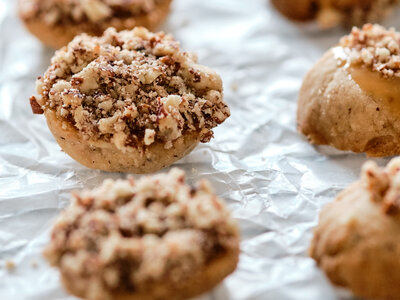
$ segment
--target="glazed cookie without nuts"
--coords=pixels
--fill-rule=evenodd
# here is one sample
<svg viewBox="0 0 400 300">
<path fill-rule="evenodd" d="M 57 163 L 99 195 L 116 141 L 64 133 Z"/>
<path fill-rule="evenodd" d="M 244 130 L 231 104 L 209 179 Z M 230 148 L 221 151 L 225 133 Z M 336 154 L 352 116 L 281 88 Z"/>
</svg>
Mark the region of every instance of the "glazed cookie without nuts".
<svg viewBox="0 0 400 300">
<path fill-rule="evenodd" d="M 331 49 L 318 61 L 305 77 L 299 95 L 297 116 L 298 130 L 306 136 L 311 143 L 317 144 L 330 145 L 342 150 L 349 150 L 355 152 L 364 152 L 371 156 L 388 156 L 400 154 L 400 34 L 393 30 L 387 30 L 381 26 L 368 24 L 361 29 L 354 28 L 351 34 L 342 38 L 338 46 Z"/>
<path fill-rule="evenodd" d="M 102 37 L 90 37 L 84 34 L 75 38 L 67 47 L 57 51 L 48 70 L 37 82 L 37 92 L 39 96 L 31 98 L 31 105 L 34 113 L 44 113 L 49 127 L 62 149 L 73 158 L 87 167 L 109 171 L 141 173 L 151 173 L 171 164 L 186 155 L 200 142 L 208 142 L 213 136 L 212 129 L 223 122 L 230 114 L 229 109 L 223 100 L 222 81 L 218 74 L 206 67 L 198 64 L 195 55 L 180 50 L 179 45 L 171 36 L 163 33 L 152 33 L 143 28 L 138 27 L 133 30 L 118 33 L 113 29 L 108 29 Z"/>
<path fill-rule="evenodd" d="M 358 297 L 365 299 L 380 299 L 391 300 L 400 299 L 400 263 L 399 259 L 400 253 L 400 158 L 394 158 L 386 168 L 380 168 L 373 162 L 367 162 L 363 167 L 361 179 L 340 193 L 335 201 L 327 205 L 322 210 L 310 249 L 310 254 L 334 284 L 348 288 Z"/>
<path fill-rule="evenodd" d="M 106 180 L 100 187 L 73 195 L 73 203 L 61 214 L 52 230 L 51 241 L 43 253 L 48 261 L 60 270 L 63 283 L 67 290 L 74 295 L 90 300 L 146 300 L 169 299 L 173 300 L 186 299 L 208 291 L 236 269 L 239 253 L 239 236 L 237 226 L 222 202 L 212 193 L 207 181 L 201 181 L 194 188 L 186 185 L 183 171 L 174 168 L 167 174 L 156 175 L 135 180 Z"/>
<path fill-rule="evenodd" d="M 57 49 L 68 44 L 75 36 L 84 32 L 91 35 L 101 35 L 108 27 L 113 27 L 118 30 L 131 29 L 137 26 L 143 26 L 151 30 L 155 30 L 164 20 L 168 14 L 171 0 L 137 0 L 133 1 L 115 0 L 19 0 L 19 13 L 20 17 L 29 31 L 47 45 Z"/>
<path fill-rule="evenodd" d="M 322 28 L 329 28 L 341 24 L 345 26 L 361 26 L 366 23 L 373 23 L 382 21 L 399 1 L 397 0 L 342 0 L 338 1 L 334 0 L 272 0 L 273 5 L 284 15 L 291 19 L 299 21 L 304 21 L 316 19 Z"/>
</svg>

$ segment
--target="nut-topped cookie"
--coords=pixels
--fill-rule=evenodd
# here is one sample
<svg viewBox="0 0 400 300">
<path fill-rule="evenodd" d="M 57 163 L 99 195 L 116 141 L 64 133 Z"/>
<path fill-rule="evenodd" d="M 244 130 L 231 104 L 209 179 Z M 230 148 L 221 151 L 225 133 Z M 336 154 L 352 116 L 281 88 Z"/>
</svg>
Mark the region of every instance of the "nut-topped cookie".
<svg viewBox="0 0 400 300">
<path fill-rule="evenodd" d="M 397 0 L 318 0 L 272 0 L 272 2 L 277 9 L 288 18 L 300 21 L 304 21 L 316 19 L 321 28 L 330 28 L 338 25 L 351 26 L 361 26 L 367 23 L 373 23 L 382 21 L 399 1 Z"/>
<path fill-rule="evenodd" d="M 32 109 L 36 113 L 44 112 L 50 129 L 63 150 L 85 166 L 101 170 L 140 173 L 153 172 L 171 164 L 188 153 L 200 142 L 208 142 L 213 136 L 212 129 L 223 122 L 230 114 L 229 109 L 223 100 L 223 89 L 221 77 L 210 69 L 197 63 L 197 59 L 193 54 L 181 51 L 178 43 L 169 35 L 162 33 L 152 33 L 143 28 L 136 28 L 131 31 L 123 31 L 118 33 L 113 29 L 107 30 L 102 37 L 90 37 L 85 34 L 77 37 L 66 47 L 56 52 L 48 70 L 37 82 L 37 92 L 39 96 L 31 98 Z"/>
<path fill-rule="evenodd" d="M 393 29 L 388 30 L 381 26 L 368 24 L 361 29 L 354 28 L 351 33 L 343 38 L 337 46 L 329 50 L 315 65 L 306 76 L 300 91 L 297 116 L 298 128 L 312 143 L 331 145 L 342 150 L 349 150 L 355 152 L 364 152 L 371 156 L 387 156 L 400 154 L 400 34 Z"/>
<path fill-rule="evenodd" d="M 320 215 L 319 223 L 314 233 L 314 237 L 310 249 L 310 254 L 334 284 L 348 288 L 358 297 L 365 299 L 400 299 L 400 242 L 399 238 L 400 232 L 400 159 L 395 157 L 386 168 L 380 168 L 373 162 L 367 162 L 363 167 L 361 179 L 348 187 L 338 195 L 337 199 L 324 207 Z"/>
<path fill-rule="evenodd" d="M 161 174 L 134 180 L 106 180 L 100 187 L 73 194 L 73 202 L 59 217 L 52 230 L 50 243 L 43 252 L 49 262 L 60 270 L 63 283 L 69 292 L 79 297 L 98 300 L 109 299 L 186 299 L 205 292 L 215 286 L 236 268 L 239 252 L 239 237 L 237 225 L 222 202 L 213 194 L 207 181 L 202 181 L 193 187 L 186 184 L 183 171 L 174 168 L 167 174 Z"/>
<path fill-rule="evenodd" d="M 68 44 L 76 35 L 85 32 L 91 35 L 101 35 L 107 28 L 112 27 L 117 28 L 117 30 L 131 29 L 136 26 L 143 26 L 151 30 L 156 29 L 164 20 L 168 14 L 171 0 L 75 0 L 19 0 L 19 13 L 21 18 L 29 31 L 41 40 L 44 44 L 58 49 L 63 46 Z"/>
</svg>

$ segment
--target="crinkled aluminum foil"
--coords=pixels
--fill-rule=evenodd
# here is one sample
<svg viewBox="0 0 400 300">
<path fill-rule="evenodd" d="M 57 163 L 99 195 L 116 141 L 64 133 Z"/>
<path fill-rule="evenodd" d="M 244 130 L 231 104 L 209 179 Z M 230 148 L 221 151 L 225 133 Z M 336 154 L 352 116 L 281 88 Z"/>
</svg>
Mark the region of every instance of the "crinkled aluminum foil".
<svg viewBox="0 0 400 300">
<path fill-rule="evenodd" d="M 340 29 L 322 32 L 313 25 L 297 25 L 286 20 L 274 11 L 267 0 L 175 0 L 171 15 L 163 29 L 174 34 L 184 49 L 197 52 L 202 63 L 215 69 L 224 77 L 225 99 L 231 108 L 232 116 L 215 131 L 215 139 L 209 144 L 200 146 L 188 156 L 174 165 L 186 169 L 190 183 L 205 177 L 212 181 L 216 193 L 226 200 L 240 224 L 242 235 L 240 262 L 237 271 L 215 290 L 201 299 L 219 300 L 270 299 L 316 300 L 347 299 L 352 297 L 333 288 L 306 253 L 321 206 L 332 200 L 339 191 L 357 178 L 365 156 L 341 152 L 328 147 L 312 147 L 296 130 L 296 98 L 303 76 L 316 60 L 346 32 Z M 95 186 L 108 177 L 125 177 L 120 174 L 111 174 L 88 169 L 80 165 L 61 151 L 47 128 L 44 117 L 32 115 L 28 100 L 34 92 L 35 78 L 46 70 L 53 51 L 44 47 L 32 36 L 28 34 L 16 16 L 15 0 L 0 0 L 0 299 L 74 299 L 64 292 L 59 282 L 58 272 L 48 266 L 41 256 L 42 247 L 47 243 L 51 224 L 61 209 L 69 203 L 69 195 L 72 190 Z M 400 26 L 400 18 L 398 13 L 385 24 Z M 13 270 L 6 269 L 7 262 L 16 264 Z M 378 162 L 382 166 L 388 161 L 381 158 Z"/>
</svg>

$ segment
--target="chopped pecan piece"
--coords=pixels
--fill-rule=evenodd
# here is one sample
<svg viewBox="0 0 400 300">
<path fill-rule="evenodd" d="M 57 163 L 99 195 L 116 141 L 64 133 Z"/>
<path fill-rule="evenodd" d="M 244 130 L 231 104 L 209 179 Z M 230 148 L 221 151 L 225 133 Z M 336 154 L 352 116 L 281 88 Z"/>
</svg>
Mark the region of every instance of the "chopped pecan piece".
<svg viewBox="0 0 400 300">
<path fill-rule="evenodd" d="M 30 104 L 32 109 L 32 112 L 35 114 L 43 114 L 44 112 L 40 105 L 38 104 L 37 99 L 33 96 L 31 96 L 29 100 L 30 100 Z"/>
</svg>

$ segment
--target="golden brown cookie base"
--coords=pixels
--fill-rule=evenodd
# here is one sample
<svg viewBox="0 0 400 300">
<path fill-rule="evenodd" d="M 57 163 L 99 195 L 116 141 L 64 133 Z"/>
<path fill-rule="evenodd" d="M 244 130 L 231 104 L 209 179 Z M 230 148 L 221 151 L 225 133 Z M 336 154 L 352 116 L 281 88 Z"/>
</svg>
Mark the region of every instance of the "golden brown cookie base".
<svg viewBox="0 0 400 300">
<path fill-rule="evenodd" d="M 334 146 L 338 149 L 360 153 L 365 152 L 368 156 L 380 157 L 400 154 L 400 128 L 398 122 L 398 114 L 394 111 L 392 106 L 384 103 L 363 90 L 351 77 L 347 69 L 339 65 L 332 50 L 330 50 L 318 61 L 305 77 L 299 95 L 297 118 L 298 130 L 307 137 L 310 142 L 314 144 Z"/>
<path fill-rule="evenodd" d="M 152 31 L 156 30 L 165 20 L 169 12 L 172 0 L 168 0 L 157 6 L 155 10 L 150 13 L 137 16 L 127 19 L 119 19 L 115 18 L 100 25 L 96 30 L 93 28 L 85 29 L 85 24 L 79 24 L 75 25 L 67 24 L 65 26 L 53 25 L 49 25 L 42 20 L 25 20 L 21 17 L 27 29 L 45 45 L 53 48 L 58 49 L 66 45 L 77 35 L 83 32 L 85 32 L 90 35 L 101 35 L 106 28 L 113 27 L 119 31 L 127 29 L 131 29 L 137 26 L 142 26 Z"/>
<path fill-rule="evenodd" d="M 239 259 L 239 249 L 235 249 L 215 259 L 203 270 L 195 274 L 188 280 L 180 282 L 179 286 L 170 284 L 167 279 L 163 283 L 157 284 L 149 290 L 131 294 L 118 294 L 113 297 L 113 300 L 162 300 L 166 299 L 171 300 L 181 300 L 191 298 L 202 294 L 210 290 L 220 283 L 223 279 L 235 270 Z M 64 287 L 72 294 L 81 298 L 85 298 L 85 291 L 75 289 L 74 282 L 75 280 L 79 280 L 79 278 L 67 278 L 62 275 L 62 280 Z"/>
<path fill-rule="evenodd" d="M 278 11 L 288 18 L 294 20 L 300 21 L 304 21 L 311 20 L 315 15 L 315 10 L 311 0 L 271 0 L 272 3 Z"/>
<path fill-rule="evenodd" d="M 113 172 L 121 172 L 142 174 L 147 173 L 152 173 L 170 165 L 191 152 L 199 142 L 200 137 L 198 133 L 187 133 L 173 142 L 173 146 L 169 149 L 164 149 L 164 144 L 156 142 L 146 147 L 143 152 L 133 147 L 131 152 L 124 152 L 118 149 L 114 144 L 103 141 L 84 141 L 76 130 L 71 124 L 56 117 L 55 112 L 51 110 L 46 110 L 45 115 L 50 129 L 61 148 L 74 159 L 83 165 L 89 168 Z"/>
<path fill-rule="evenodd" d="M 319 223 L 315 231 L 309 252 L 311 257 L 315 259 L 320 267 L 334 284 L 351 289 L 355 295 L 364 299 L 384 299 L 391 300 L 400 299 L 400 266 L 398 258 L 400 254 L 400 246 L 398 240 L 400 229 L 398 217 L 388 216 L 383 213 L 381 205 L 374 202 L 370 199 L 371 195 L 360 182 L 356 182 L 340 193 L 336 200 L 325 207 L 320 214 Z"/>
</svg>

